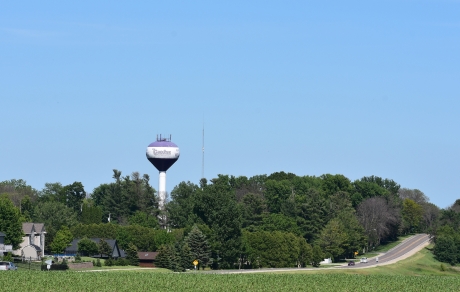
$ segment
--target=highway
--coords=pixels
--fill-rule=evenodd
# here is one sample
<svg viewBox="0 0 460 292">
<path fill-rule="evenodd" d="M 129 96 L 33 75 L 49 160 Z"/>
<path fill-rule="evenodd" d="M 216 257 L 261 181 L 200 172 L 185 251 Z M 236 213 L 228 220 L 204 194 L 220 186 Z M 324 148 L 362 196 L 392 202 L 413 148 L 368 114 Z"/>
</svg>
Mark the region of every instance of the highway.
<svg viewBox="0 0 460 292">
<path fill-rule="evenodd" d="M 338 268 L 349 268 L 347 269 L 370 267 L 372 266 L 390 264 L 402 259 L 407 254 L 415 252 L 419 250 L 429 243 L 430 238 L 428 234 L 417 234 L 405 240 L 401 243 L 392 249 L 385 253 L 380 254 L 378 257 L 379 261 L 375 262 L 377 257 L 368 258 L 368 263 L 362 263 L 356 262 L 356 266 L 349 266 L 346 264 L 343 266 L 335 267 Z"/>
<path fill-rule="evenodd" d="M 368 258 L 368 263 L 362 263 L 356 262 L 356 266 L 348 266 L 347 263 L 340 266 L 333 267 L 332 269 L 360 269 L 391 264 L 403 259 L 417 252 L 430 243 L 430 236 L 427 234 L 418 234 L 406 239 L 398 245 L 385 253 L 382 253 L 378 256 L 379 260 L 377 264 L 376 257 Z M 230 270 L 216 270 L 201 272 L 202 273 L 227 274 L 250 273 L 277 272 L 291 272 L 305 270 L 321 270 L 321 267 L 317 268 L 274 268 L 252 269 Z M 329 266 L 327 269 L 331 269 Z"/>
</svg>

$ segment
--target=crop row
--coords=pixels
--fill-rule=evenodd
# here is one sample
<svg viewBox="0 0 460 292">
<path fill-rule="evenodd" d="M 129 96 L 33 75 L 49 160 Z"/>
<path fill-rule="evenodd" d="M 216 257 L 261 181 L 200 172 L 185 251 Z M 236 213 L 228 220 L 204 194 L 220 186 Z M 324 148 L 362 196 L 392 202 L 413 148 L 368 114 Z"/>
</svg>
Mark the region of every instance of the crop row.
<svg viewBox="0 0 460 292">
<path fill-rule="evenodd" d="M 196 274 L 190 273 L 184 274 L 137 272 L 131 271 L 91 272 L 38 272 L 22 271 L 0 273 L 0 281 L 3 291 L 134 291 L 198 291 L 202 292 L 211 291 L 293 291 L 401 291 L 458 291 L 460 284 L 460 279 L 456 277 L 422 276 L 387 276 L 373 275 L 369 276 L 359 275 L 313 275 L 291 274 Z"/>
</svg>

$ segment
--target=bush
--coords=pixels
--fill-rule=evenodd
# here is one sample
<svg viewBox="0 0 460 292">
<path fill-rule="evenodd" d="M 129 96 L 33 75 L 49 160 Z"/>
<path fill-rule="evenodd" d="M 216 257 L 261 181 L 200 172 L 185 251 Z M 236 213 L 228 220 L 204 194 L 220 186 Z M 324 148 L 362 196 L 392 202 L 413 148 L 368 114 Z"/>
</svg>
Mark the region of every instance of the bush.
<svg viewBox="0 0 460 292">
<path fill-rule="evenodd" d="M 99 258 L 96 260 L 96 265 L 97 267 L 101 267 L 101 265 L 102 267 L 101 262 Z"/>
<path fill-rule="evenodd" d="M 126 259 L 122 258 L 119 258 L 113 262 L 115 262 L 115 265 L 120 266 L 128 266 L 130 263 L 130 261 Z"/>
<path fill-rule="evenodd" d="M 67 261 L 64 257 L 60 265 L 63 267 L 64 267 L 65 270 L 69 268 L 68 267 Z"/>
<path fill-rule="evenodd" d="M 114 260 L 110 258 L 109 258 L 105 260 L 105 266 L 113 266 L 114 264 Z"/>
<path fill-rule="evenodd" d="M 5 261 L 7 261 L 12 262 L 13 260 L 12 254 L 9 252 L 5 255 L 4 255 L 2 260 Z"/>
<path fill-rule="evenodd" d="M 75 262 L 81 262 L 81 258 L 79 254 L 78 253 L 75 257 Z"/>
</svg>

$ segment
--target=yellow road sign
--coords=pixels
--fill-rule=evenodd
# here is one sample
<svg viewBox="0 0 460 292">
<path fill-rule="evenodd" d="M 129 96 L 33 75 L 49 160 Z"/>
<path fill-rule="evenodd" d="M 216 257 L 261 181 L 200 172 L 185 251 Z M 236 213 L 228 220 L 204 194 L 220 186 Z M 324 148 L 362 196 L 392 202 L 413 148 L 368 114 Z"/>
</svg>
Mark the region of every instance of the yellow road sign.
<svg viewBox="0 0 460 292">
<path fill-rule="evenodd" d="M 193 262 L 194 266 L 197 266 L 199 262 L 197 261 L 199 260 L 194 260 Z"/>
</svg>

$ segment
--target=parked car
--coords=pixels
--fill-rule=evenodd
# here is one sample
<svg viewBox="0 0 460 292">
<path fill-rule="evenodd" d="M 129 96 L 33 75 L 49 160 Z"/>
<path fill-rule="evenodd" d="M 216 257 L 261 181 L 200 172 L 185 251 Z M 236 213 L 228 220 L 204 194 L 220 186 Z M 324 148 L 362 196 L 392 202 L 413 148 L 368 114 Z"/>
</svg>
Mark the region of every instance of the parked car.
<svg viewBox="0 0 460 292">
<path fill-rule="evenodd" d="M 363 257 L 360 259 L 360 263 L 367 263 L 368 261 L 367 257 Z"/>
<path fill-rule="evenodd" d="M 348 264 L 348 266 L 354 266 L 355 264 L 355 262 L 353 261 L 349 261 Z"/>
<path fill-rule="evenodd" d="M 17 267 L 13 264 L 15 263 L 10 262 L 2 261 L 0 263 L 0 270 L 17 270 Z"/>
</svg>

